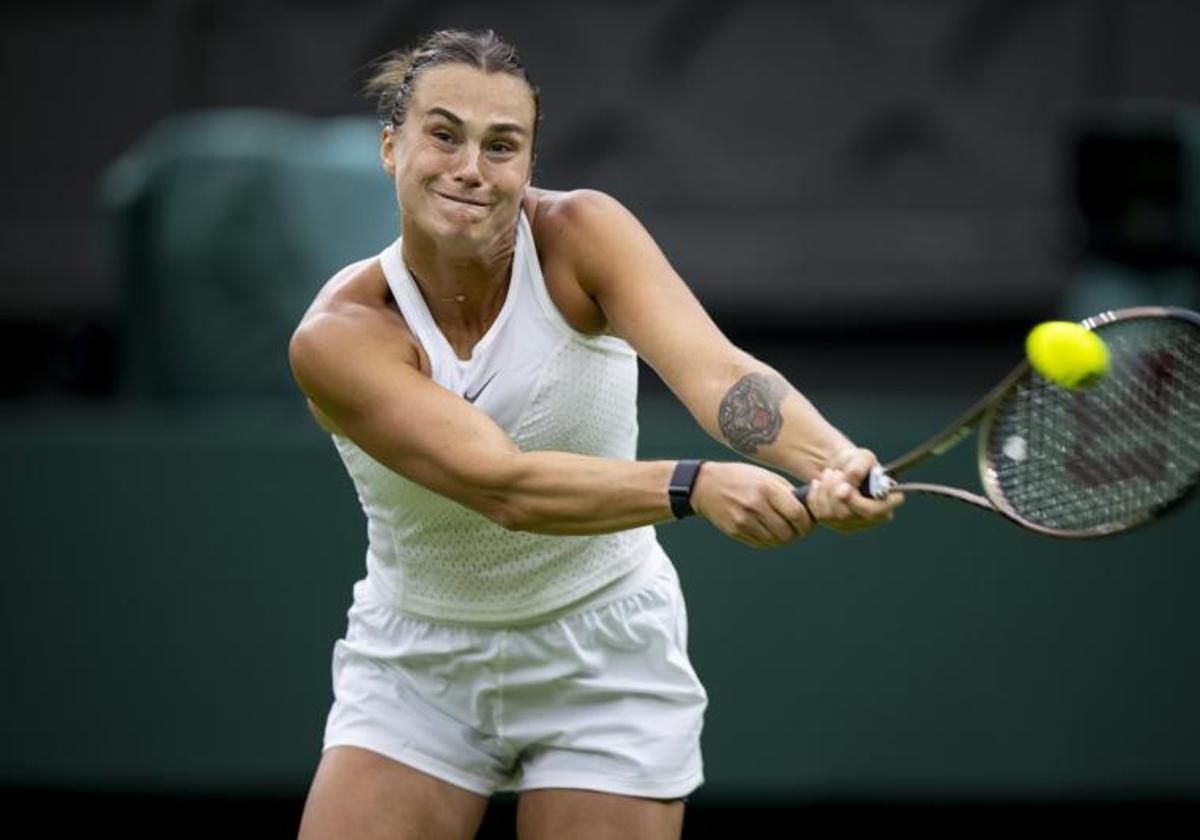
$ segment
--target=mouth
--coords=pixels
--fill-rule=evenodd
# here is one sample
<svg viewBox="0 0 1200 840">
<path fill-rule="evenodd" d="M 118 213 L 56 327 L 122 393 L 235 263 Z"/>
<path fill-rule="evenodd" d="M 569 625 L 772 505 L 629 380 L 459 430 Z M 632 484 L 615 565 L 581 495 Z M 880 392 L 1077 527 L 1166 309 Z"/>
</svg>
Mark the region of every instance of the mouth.
<svg viewBox="0 0 1200 840">
<path fill-rule="evenodd" d="M 488 203 L 481 201 L 464 197 L 451 195 L 434 190 L 435 195 L 447 200 L 464 205 L 485 208 L 490 206 Z"/>
</svg>

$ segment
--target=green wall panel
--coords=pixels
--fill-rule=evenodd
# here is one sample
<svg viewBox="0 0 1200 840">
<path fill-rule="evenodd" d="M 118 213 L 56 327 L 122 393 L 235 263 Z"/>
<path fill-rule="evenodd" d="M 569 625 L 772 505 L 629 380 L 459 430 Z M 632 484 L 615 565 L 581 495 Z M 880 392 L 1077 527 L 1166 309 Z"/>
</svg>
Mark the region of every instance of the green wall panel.
<svg viewBox="0 0 1200 840">
<path fill-rule="evenodd" d="M 848 538 L 825 531 L 777 551 L 755 551 L 728 540 L 698 519 L 663 527 L 659 533 L 681 574 L 689 606 L 692 656 L 711 696 L 705 748 L 709 798 L 878 797 L 1035 797 L 1200 794 L 1200 679 L 1195 674 L 1198 503 L 1143 531 L 1103 541 L 1070 544 L 1030 535 L 999 519 L 946 501 L 913 497 L 890 525 Z M 319 753 L 321 730 L 330 699 L 329 660 L 333 640 L 342 633 L 352 582 L 362 575 L 366 528 L 331 443 L 309 424 L 298 401 L 231 404 L 220 409 L 15 412 L 0 415 L 1 512 L 7 573 L 0 597 L 6 677 L 0 697 L 0 783 L 294 792 L 306 787 Z M 885 457 L 916 443 L 975 395 L 950 393 L 864 399 L 833 391 L 815 399 L 830 418 Z M 725 456 L 676 405 L 648 393 L 642 404 L 642 457 Z M 931 473 L 970 481 L 971 452 L 949 454 Z"/>
</svg>

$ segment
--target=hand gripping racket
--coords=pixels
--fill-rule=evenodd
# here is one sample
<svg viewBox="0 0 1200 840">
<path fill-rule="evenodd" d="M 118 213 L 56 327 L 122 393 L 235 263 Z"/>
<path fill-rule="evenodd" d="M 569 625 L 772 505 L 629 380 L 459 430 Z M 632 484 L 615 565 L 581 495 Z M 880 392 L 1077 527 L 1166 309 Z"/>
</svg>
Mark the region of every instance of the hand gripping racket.
<svg viewBox="0 0 1200 840">
<path fill-rule="evenodd" d="M 1154 520 L 1175 507 L 1193 491 L 1200 477 L 1200 314 L 1179 308 L 1139 307 L 1102 313 L 1081 322 L 1103 339 L 1109 350 L 1109 373 L 1088 389 L 1070 390 L 1048 382 L 1023 361 L 992 390 L 935 437 L 868 476 L 859 492 L 880 499 L 892 490 L 949 497 L 1003 515 L 1019 525 L 1047 535 L 1065 538 L 1092 538 L 1118 533 Z M 984 495 L 940 484 L 911 483 L 897 480 L 902 474 L 955 446 L 978 426 L 977 464 Z M 796 489 L 801 500 L 807 493 L 807 486 Z"/>
</svg>

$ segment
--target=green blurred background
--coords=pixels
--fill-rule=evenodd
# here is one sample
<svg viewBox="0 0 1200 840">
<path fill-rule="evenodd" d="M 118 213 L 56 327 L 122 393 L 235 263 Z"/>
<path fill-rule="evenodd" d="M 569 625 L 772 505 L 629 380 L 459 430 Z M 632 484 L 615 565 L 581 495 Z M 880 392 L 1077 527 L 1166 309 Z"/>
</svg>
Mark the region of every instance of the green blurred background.
<svg viewBox="0 0 1200 840">
<path fill-rule="evenodd" d="M 293 835 L 331 699 L 330 660 L 366 551 L 363 517 L 330 441 L 312 425 L 286 368 L 286 340 L 315 291 L 340 266 L 381 250 L 396 233 L 396 207 L 376 159 L 377 129 L 353 94 L 365 61 L 438 25 L 495 26 L 522 46 L 547 108 L 538 183 L 606 188 L 635 208 L 727 333 L 789 377 L 842 429 L 887 459 L 922 441 L 1008 371 L 1031 322 L 1142 302 L 1197 306 L 1200 179 L 1195 111 L 1200 66 L 1175 43 L 1200 23 L 1193 3 L 742 4 L 585 2 L 483 11 L 470 4 L 274 2 L 113 3 L 106 12 L 53 3 L 4 11 L 4 50 L 26 83 L 9 96 L 8 160 L 25 162 L 5 176 L 0 385 L 0 516 L 9 571 L 0 595 L 6 679 L 0 698 L 2 806 L 52 824 L 137 826 L 154 835 L 233 824 L 261 836 Z M 1047 540 L 951 502 L 913 498 L 888 527 L 847 539 L 826 532 L 775 553 L 746 550 L 697 520 L 659 529 L 690 603 L 691 653 L 712 701 L 704 737 L 707 783 L 693 800 L 687 836 L 724 836 L 781 812 L 800 821 L 924 824 L 935 815 L 1056 815 L 1107 823 L 1117 811 L 1152 819 L 1200 804 L 1200 681 L 1196 666 L 1199 504 L 1131 535 L 1082 544 Z M 642 371 L 641 457 L 731 457 L 701 433 L 650 372 Z M 56 93 L 82 77 L 81 134 L 54 128 Z M 973 452 L 968 443 L 929 468 L 931 478 L 973 483 Z M 484 836 L 506 836 L 512 801 L 501 798 Z"/>
<path fill-rule="evenodd" d="M 888 528 L 849 539 L 826 532 L 781 551 L 762 552 L 730 544 L 700 520 L 659 529 L 679 570 L 690 607 L 692 654 L 712 697 L 705 737 L 708 782 L 700 798 L 1029 798 L 1194 795 L 1200 774 L 1200 683 L 1194 653 L 1200 618 L 1192 604 L 1200 578 L 1191 545 L 1200 521 L 1195 505 L 1144 531 L 1089 544 L 1051 541 L 957 504 L 913 498 Z M 281 406 L 242 404 L 214 412 L 135 411 L 65 419 L 51 414 L 4 420 L 0 464 L 18 495 L 4 508 L 3 528 L 22 560 L 11 565 L 3 597 L 8 682 L 3 697 L 3 775 L 7 781 L 132 789 L 294 792 L 304 788 L 318 756 L 323 719 L 331 698 L 329 664 L 332 641 L 343 633 L 351 586 L 364 572 L 361 512 L 330 443 Z M 848 431 L 892 453 L 958 407 L 951 395 L 887 407 L 830 391 L 817 396 Z M 671 405 L 656 398 L 643 407 L 643 456 L 722 455 Z M 936 469 L 946 478 L 971 480 L 969 462 Z"/>
</svg>

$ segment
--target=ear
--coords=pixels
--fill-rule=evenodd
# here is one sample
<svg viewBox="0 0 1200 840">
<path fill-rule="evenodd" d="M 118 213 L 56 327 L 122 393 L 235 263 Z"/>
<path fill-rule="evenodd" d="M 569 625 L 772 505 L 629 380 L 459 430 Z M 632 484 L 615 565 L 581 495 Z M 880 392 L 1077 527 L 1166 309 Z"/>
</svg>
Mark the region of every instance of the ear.
<svg viewBox="0 0 1200 840">
<path fill-rule="evenodd" d="M 394 128 L 390 125 L 385 125 L 381 132 L 380 155 L 382 167 L 385 172 L 390 178 L 394 180 L 396 171 L 395 154 L 393 146 L 394 137 L 396 133 Z"/>
</svg>

